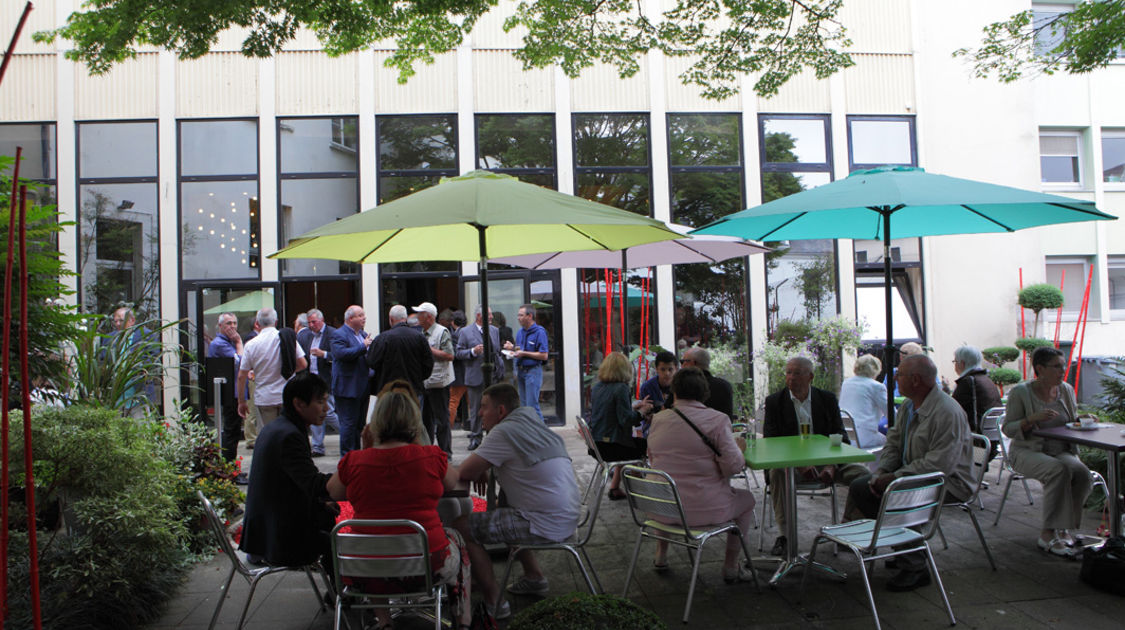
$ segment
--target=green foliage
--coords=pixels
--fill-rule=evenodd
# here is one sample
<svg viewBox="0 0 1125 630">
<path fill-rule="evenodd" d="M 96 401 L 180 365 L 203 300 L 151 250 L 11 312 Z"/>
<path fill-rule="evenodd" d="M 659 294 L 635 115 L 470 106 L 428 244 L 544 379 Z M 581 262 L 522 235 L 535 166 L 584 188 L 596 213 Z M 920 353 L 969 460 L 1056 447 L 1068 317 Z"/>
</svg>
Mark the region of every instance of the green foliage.
<svg viewBox="0 0 1125 630">
<path fill-rule="evenodd" d="M 1100 382 L 1103 388 L 1100 400 L 1101 406 L 1097 413 L 1101 419 L 1125 425 L 1125 371 L 1115 365 L 1107 368 L 1110 373 L 1102 378 Z M 1125 365 L 1125 358 L 1118 358 L 1118 366 Z"/>
<path fill-rule="evenodd" d="M 830 390 L 837 390 L 842 380 L 842 360 L 845 352 L 854 352 L 861 344 L 866 325 L 862 322 L 856 323 L 843 315 L 832 318 L 813 321 L 804 320 L 797 322 L 783 320 L 778 323 L 778 331 L 773 340 L 764 344 L 755 355 L 755 360 L 765 362 L 768 375 L 768 392 L 776 391 L 784 385 L 784 367 L 789 358 L 804 356 L 813 361 L 815 367 L 814 386 Z"/>
<path fill-rule="evenodd" d="M 736 93 L 743 74 L 756 76 L 755 93 L 764 96 L 774 95 L 785 81 L 810 68 L 820 80 L 854 63 L 841 49 L 851 44 L 836 18 L 843 0 L 730 0 L 720 3 L 709 0 L 677 0 L 658 15 L 643 12 L 641 3 L 619 0 L 593 3 L 568 0 L 521 1 L 504 23 L 504 29 L 524 32 L 522 45 L 512 53 L 529 69 L 559 65 L 571 78 L 598 61 L 615 67 L 623 78 L 638 72 L 641 58 L 651 49 L 692 60 L 691 66 L 679 76 L 683 83 L 700 87 L 705 98 L 723 99 Z M 480 18 L 498 4 L 495 0 L 438 0 L 341 2 L 337 0 L 195 0 L 189 3 L 170 3 L 163 0 L 93 0 L 84 10 L 73 13 L 62 28 L 34 33 L 35 41 L 69 40 L 75 46 L 66 57 L 85 63 L 92 74 L 106 73 L 114 64 L 136 56 L 135 47 L 147 44 L 170 49 L 186 60 L 206 54 L 224 30 L 240 26 L 248 32 L 242 44 L 242 54 L 264 58 L 277 53 L 303 26 L 315 32 L 330 55 L 341 55 L 393 39 L 392 53 L 385 65 L 398 70 L 401 83 L 414 74 L 414 62 L 432 63 L 434 56 L 457 49 Z"/>
<path fill-rule="evenodd" d="M 980 352 L 986 361 L 1001 368 L 1005 363 L 1016 360 L 1021 353 L 1017 347 L 1004 346 L 986 348 Z"/>
<path fill-rule="evenodd" d="M 59 221 L 55 205 L 32 205 L 30 198 L 39 198 L 34 193 L 42 191 L 43 185 L 21 179 L 21 184 L 27 184 L 29 189 L 29 202 L 26 215 L 28 291 L 28 316 L 29 328 L 27 354 L 30 380 L 58 390 L 64 390 L 66 363 L 61 349 L 73 336 L 75 323 L 81 318 L 59 299 L 72 293 L 59 280 L 74 273 L 66 269 L 57 248 L 57 240 L 62 228 L 73 224 Z M 6 261 L 8 253 L 9 205 L 12 184 L 10 174 L 15 159 L 0 155 L 0 261 Z M 12 382 L 18 383 L 21 351 L 18 344 L 20 326 L 18 297 L 20 270 L 18 255 L 13 262 L 13 279 L 11 311 L 6 316 L 11 322 L 11 337 L 13 341 L 9 358 L 12 372 Z M 0 285 L 0 304 L 4 298 L 4 290 Z"/>
<path fill-rule="evenodd" d="M 115 410 L 75 405 L 65 409 L 36 407 L 32 428 L 42 606 L 45 628 L 113 629 L 138 627 L 155 619 L 188 570 L 195 554 L 212 548 L 200 519 L 201 511 L 194 493 L 197 486 L 219 493 L 220 502 L 229 506 L 230 488 L 240 496 L 232 481 L 220 478 L 236 468 L 216 466 L 210 459 L 199 459 L 199 449 L 211 442 L 206 427 L 187 421 L 172 424 L 121 417 Z M 13 537 L 8 569 L 12 585 L 28 585 L 26 504 L 13 501 Z M 30 627 L 29 592 L 18 586 L 11 591 L 11 627 Z M 12 487 L 24 486 L 22 439 L 12 439 Z M 10 436 L 22 436 L 21 419 L 14 416 Z"/>
<path fill-rule="evenodd" d="M 1101 0 L 1094 2 L 1078 2 L 1073 5 L 1073 10 L 1038 21 L 1034 21 L 1034 10 L 1027 10 L 1014 14 L 1007 20 L 990 24 L 983 28 L 984 37 L 978 49 L 963 48 L 955 51 L 954 55 L 968 58 L 977 77 L 984 78 L 995 74 L 1002 82 L 1012 82 L 1028 74 L 1052 74 L 1061 70 L 1068 73 L 1084 73 L 1106 66 L 1117 58 L 1118 52 L 1125 44 L 1125 0 Z M 1036 43 L 1037 37 L 1052 44 Z"/>
<path fill-rule="evenodd" d="M 1041 338 L 1031 337 L 1017 339 L 1014 344 L 1018 349 L 1029 353 L 1040 347 L 1054 346 L 1053 341 Z"/>
<path fill-rule="evenodd" d="M 1064 299 L 1062 291 L 1051 284 L 1041 283 L 1027 286 L 1018 293 L 1018 302 L 1021 307 L 1032 310 L 1037 316 L 1044 309 L 1056 309 L 1064 305 Z"/>
<path fill-rule="evenodd" d="M 821 318 L 824 310 L 831 302 L 835 294 L 835 266 L 833 257 L 829 255 L 815 257 L 813 260 L 797 265 L 798 273 L 796 284 L 803 297 L 805 310 L 808 316 L 817 319 Z"/>
<path fill-rule="evenodd" d="M 78 330 L 74 350 L 70 357 L 72 381 L 70 391 L 72 398 L 88 404 L 119 409 L 128 412 L 138 407 L 148 413 L 157 410 L 158 401 L 149 389 L 158 388 L 162 381 L 163 367 L 162 358 L 165 353 L 179 353 L 179 348 L 165 348 L 160 336 L 164 329 L 175 326 L 175 322 L 153 328 L 147 323 L 136 324 L 119 332 L 101 333 L 99 324 L 108 318 L 99 316 L 86 319 Z"/>
<path fill-rule="evenodd" d="M 785 346 L 795 346 L 806 342 L 812 334 L 812 321 L 804 320 L 780 320 L 777 324 L 774 335 L 774 340 Z"/>
<path fill-rule="evenodd" d="M 1020 372 L 1014 369 L 1000 367 L 988 371 L 988 375 L 990 380 L 1000 387 L 1019 383 L 1022 379 Z"/>
<path fill-rule="evenodd" d="M 597 595 L 575 592 L 541 601 L 519 612 L 508 626 L 509 630 L 573 630 L 577 628 L 600 628 L 616 630 L 658 630 L 667 628 L 663 621 L 653 613 L 622 597 L 607 594 Z"/>
</svg>

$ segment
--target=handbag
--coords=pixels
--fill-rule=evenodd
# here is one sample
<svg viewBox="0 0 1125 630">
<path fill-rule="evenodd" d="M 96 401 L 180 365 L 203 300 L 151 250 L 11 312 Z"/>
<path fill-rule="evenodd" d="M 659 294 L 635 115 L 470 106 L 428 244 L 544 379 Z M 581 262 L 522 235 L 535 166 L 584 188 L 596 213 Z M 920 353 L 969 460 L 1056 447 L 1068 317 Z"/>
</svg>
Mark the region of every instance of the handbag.
<svg viewBox="0 0 1125 630">
<path fill-rule="evenodd" d="M 703 433 L 690 419 L 677 408 L 672 408 L 697 434 L 708 448 L 713 452 L 716 457 L 721 457 L 721 453 L 710 438 Z"/>
<path fill-rule="evenodd" d="M 1117 536 L 1109 538 L 1100 548 L 1087 548 L 1083 551 L 1080 578 L 1086 583 L 1100 590 L 1119 595 L 1125 595 L 1125 537 Z"/>
<path fill-rule="evenodd" d="M 484 601 L 478 601 L 473 607 L 470 630 L 498 630 L 499 627 L 494 617 L 488 611 Z"/>
</svg>

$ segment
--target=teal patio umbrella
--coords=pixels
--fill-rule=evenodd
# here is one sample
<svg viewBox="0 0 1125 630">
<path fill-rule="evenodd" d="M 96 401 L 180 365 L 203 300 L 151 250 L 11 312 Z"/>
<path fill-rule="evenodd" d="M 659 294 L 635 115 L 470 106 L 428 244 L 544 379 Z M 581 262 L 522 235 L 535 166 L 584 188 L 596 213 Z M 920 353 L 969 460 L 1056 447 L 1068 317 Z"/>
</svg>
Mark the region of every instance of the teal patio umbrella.
<svg viewBox="0 0 1125 630">
<path fill-rule="evenodd" d="M 922 168 L 886 166 L 854 172 L 846 178 L 735 213 L 695 230 L 692 234 L 720 234 L 760 241 L 850 238 L 883 240 L 886 320 L 885 366 L 888 371 L 894 364 L 892 317 L 892 285 L 890 241 L 897 238 L 958 234 L 1006 232 L 1045 225 L 1096 220 L 1116 220 L 1114 216 L 1099 211 L 1092 202 L 965 179 L 927 173 Z M 893 409 L 893 387 L 888 387 L 888 410 Z"/>
<path fill-rule="evenodd" d="M 443 178 L 439 184 L 323 226 L 299 236 L 269 258 L 317 258 L 369 263 L 409 262 L 423 260 L 452 261 L 480 261 L 480 301 L 483 312 L 487 313 L 488 258 L 550 252 L 597 249 L 617 250 L 645 243 L 682 237 L 662 222 L 581 198 L 523 182 L 511 176 L 478 170 L 457 177 Z M 490 335 L 484 335 L 485 378 L 490 381 Z"/>
</svg>

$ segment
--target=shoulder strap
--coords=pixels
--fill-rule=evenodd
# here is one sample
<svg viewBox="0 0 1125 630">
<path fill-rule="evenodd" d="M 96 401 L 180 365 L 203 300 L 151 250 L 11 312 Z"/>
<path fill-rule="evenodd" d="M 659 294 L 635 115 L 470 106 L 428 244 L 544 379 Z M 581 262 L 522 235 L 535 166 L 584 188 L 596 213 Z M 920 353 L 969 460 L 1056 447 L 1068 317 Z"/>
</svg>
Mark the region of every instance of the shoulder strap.
<svg viewBox="0 0 1125 630">
<path fill-rule="evenodd" d="M 672 408 L 697 434 L 708 448 L 714 453 L 716 457 L 721 457 L 721 454 L 711 439 L 707 436 L 684 414 L 677 408 Z"/>
</svg>

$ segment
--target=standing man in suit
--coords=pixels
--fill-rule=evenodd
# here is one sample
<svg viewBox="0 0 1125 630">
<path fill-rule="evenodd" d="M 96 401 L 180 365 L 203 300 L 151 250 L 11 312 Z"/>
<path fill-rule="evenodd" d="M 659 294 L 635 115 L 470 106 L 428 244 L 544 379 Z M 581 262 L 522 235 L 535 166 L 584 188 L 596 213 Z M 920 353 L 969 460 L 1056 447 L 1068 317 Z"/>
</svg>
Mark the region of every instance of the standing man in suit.
<svg viewBox="0 0 1125 630">
<path fill-rule="evenodd" d="M 308 325 L 298 332 L 297 340 L 305 352 L 311 373 L 316 374 L 330 386 L 332 382 L 332 358 L 330 350 L 331 338 L 337 329 L 326 324 L 321 310 L 315 308 L 308 311 L 306 315 Z M 327 426 L 332 426 L 339 432 L 339 423 L 335 411 L 335 397 L 329 392 L 327 400 L 328 406 L 324 424 L 314 424 L 309 427 L 312 440 L 312 457 L 321 457 L 325 455 L 324 439 Z"/>
<path fill-rule="evenodd" d="M 811 423 L 811 433 L 823 435 L 841 434 L 844 442 L 849 442 L 840 417 L 838 401 L 834 394 L 811 386 L 814 375 L 814 366 L 811 360 L 805 357 L 792 357 L 787 363 L 785 369 L 786 388 L 767 396 L 765 403 L 765 415 L 762 433 L 764 437 L 787 436 L 799 435 L 799 423 Z M 769 482 L 771 486 L 771 498 L 779 532 L 786 532 L 786 516 L 784 511 L 785 475 L 783 468 L 769 470 Z M 825 483 L 832 483 L 836 476 L 835 466 L 801 468 L 797 470 L 797 480 L 818 479 Z M 777 556 L 786 556 L 787 542 L 786 536 L 782 535 L 775 540 L 771 553 Z"/>
<path fill-rule="evenodd" d="M 366 317 L 363 307 L 356 305 L 347 308 L 344 315 L 345 325 L 335 331 L 330 340 L 330 351 L 333 361 L 331 394 L 335 397 L 336 411 L 339 423 L 341 456 L 360 447 L 360 436 L 366 417 L 369 369 L 366 360 L 366 352 L 372 341 L 364 329 Z"/>
<path fill-rule="evenodd" d="M 483 438 L 483 430 L 479 410 L 482 394 L 484 390 L 483 359 L 483 330 L 481 306 L 475 308 L 475 323 L 460 330 L 454 356 L 465 361 L 465 385 L 468 389 L 470 434 L 468 450 L 475 450 L 480 444 Z M 499 331 L 495 326 L 489 325 L 489 331 L 492 355 L 489 360 L 493 365 L 492 383 L 500 382 L 504 375 L 504 365 L 502 360 Z M 490 308 L 489 318 L 491 322 L 492 314 Z"/>
<path fill-rule="evenodd" d="M 390 308 L 388 318 L 390 327 L 375 337 L 369 348 L 367 355 L 367 364 L 373 371 L 370 392 L 377 395 L 387 383 L 397 379 L 403 379 L 410 383 L 416 395 L 420 410 L 422 407 L 425 381 L 431 374 L 434 362 L 432 353 L 424 333 L 408 324 L 407 308 L 399 303 Z"/>
</svg>

